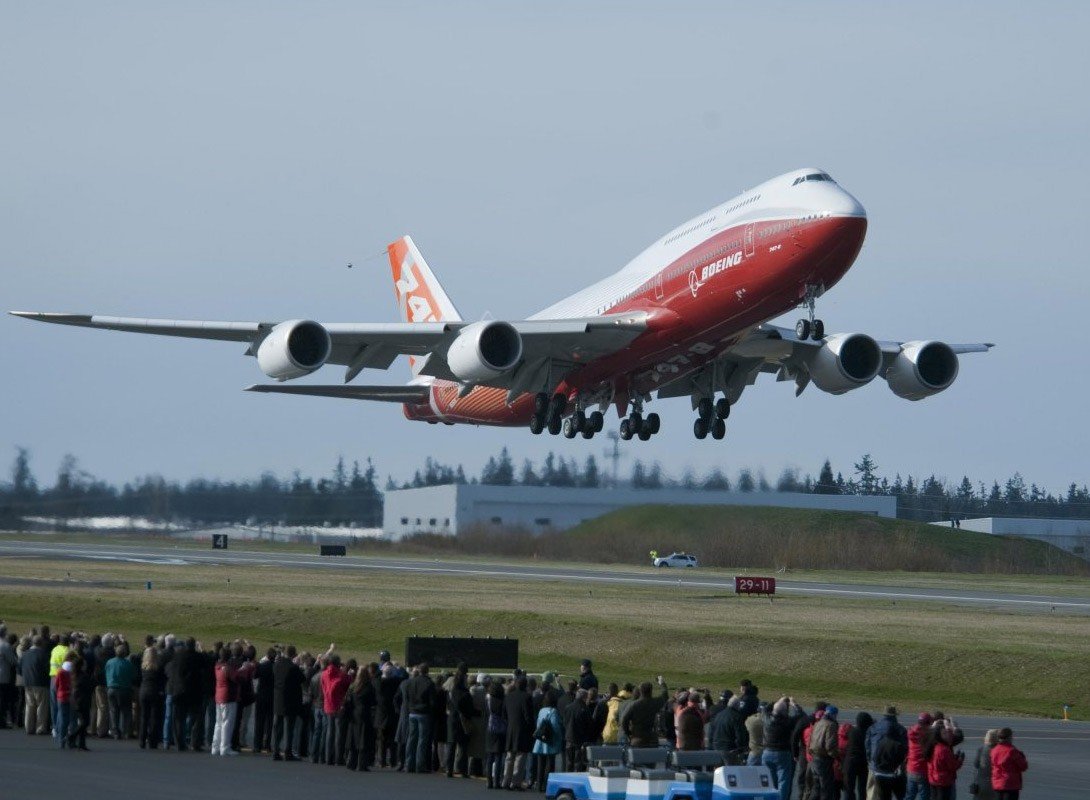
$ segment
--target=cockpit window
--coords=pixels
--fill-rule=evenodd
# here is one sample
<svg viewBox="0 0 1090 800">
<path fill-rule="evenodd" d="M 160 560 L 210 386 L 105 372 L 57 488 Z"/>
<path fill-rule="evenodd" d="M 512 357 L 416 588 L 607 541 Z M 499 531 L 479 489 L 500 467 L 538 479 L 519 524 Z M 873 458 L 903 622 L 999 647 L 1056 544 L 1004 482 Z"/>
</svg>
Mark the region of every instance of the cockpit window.
<svg viewBox="0 0 1090 800">
<path fill-rule="evenodd" d="M 814 173 L 799 177 L 794 180 L 792 185 L 794 186 L 806 181 L 828 181 L 833 182 L 833 179 L 828 174 L 822 173 Z"/>
</svg>

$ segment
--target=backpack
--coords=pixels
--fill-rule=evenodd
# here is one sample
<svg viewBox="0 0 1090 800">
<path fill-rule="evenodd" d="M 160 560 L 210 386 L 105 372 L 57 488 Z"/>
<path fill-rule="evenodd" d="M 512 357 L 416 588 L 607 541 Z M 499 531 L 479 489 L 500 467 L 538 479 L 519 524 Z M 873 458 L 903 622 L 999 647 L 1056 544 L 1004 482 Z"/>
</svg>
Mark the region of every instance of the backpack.
<svg viewBox="0 0 1090 800">
<path fill-rule="evenodd" d="M 551 721 L 551 717 L 547 715 L 542 720 L 537 727 L 534 733 L 533 738 L 549 747 L 553 742 L 555 732 Z"/>
<path fill-rule="evenodd" d="M 874 766 L 876 771 L 888 775 L 897 774 L 907 757 L 907 745 L 887 735 L 881 738 L 874 753 Z"/>
</svg>

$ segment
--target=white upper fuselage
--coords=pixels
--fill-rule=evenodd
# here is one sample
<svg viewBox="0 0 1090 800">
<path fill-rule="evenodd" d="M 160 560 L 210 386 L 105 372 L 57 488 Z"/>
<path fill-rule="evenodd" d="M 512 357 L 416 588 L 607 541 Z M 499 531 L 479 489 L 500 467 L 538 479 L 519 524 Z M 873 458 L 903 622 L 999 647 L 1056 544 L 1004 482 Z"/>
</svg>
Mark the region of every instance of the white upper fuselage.
<svg viewBox="0 0 1090 800">
<path fill-rule="evenodd" d="M 607 313 L 635 290 L 675 261 L 724 229 L 748 223 L 824 216 L 843 217 L 866 217 L 865 210 L 859 202 L 821 170 L 808 168 L 793 171 L 769 180 L 678 226 L 640 253 L 620 270 L 534 314 L 530 319 L 553 319 L 595 316 Z M 815 175 L 823 176 L 823 180 L 797 180 Z"/>
</svg>

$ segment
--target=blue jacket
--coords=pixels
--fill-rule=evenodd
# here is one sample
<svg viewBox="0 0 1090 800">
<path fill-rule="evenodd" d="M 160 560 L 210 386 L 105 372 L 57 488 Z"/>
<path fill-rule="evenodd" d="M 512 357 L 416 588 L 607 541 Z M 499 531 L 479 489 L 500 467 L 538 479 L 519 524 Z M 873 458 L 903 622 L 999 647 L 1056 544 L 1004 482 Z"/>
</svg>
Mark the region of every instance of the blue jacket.
<svg viewBox="0 0 1090 800">
<path fill-rule="evenodd" d="M 536 755 L 557 755 L 563 750 L 564 734 L 560 715 L 554 707 L 543 707 L 538 714 L 535 725 L 535 731 L 545 721 L 553 727 L 553 734 L 551 742 L 547 744 L 535 738 L 532 751 Z"/>
<path fill-rule="evenodd" d="M 132 664 L 128 659 L 115 656 L 106 663 L 105 670 L 106 683 L 107 688 L 120 689 L 132 689 L 134 674 L 134 668 Z"/>
<path fill-rule="evenodd" d="M 896 716 L 886 715 L 869 728 L 866 735 L 865 746 L 868 764 L 873 764 L 875 755 L 882 739 L 887 736 L 904 745 L 907 752 L 908 742 L 907 730 L 897 721 Z"/>
</svg>

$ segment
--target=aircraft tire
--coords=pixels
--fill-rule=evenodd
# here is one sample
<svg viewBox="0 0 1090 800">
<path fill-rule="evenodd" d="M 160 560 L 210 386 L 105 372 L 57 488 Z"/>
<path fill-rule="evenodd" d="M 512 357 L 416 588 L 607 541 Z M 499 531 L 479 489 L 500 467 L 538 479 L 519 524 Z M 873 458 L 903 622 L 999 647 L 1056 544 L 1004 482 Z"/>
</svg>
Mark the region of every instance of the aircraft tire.
<svg viewBox="0 0 1090 800">
<path fill-rule="evenodd" d="M 824 321 L 819 319 L 814 321 L 811 334 L 813 341 L 820 341 L 824 339 L 825 335 Z"/>
<path fill-rule="evenodd" d="M 604 416 L 601 411 L 593 411 L 588 418 L 595 433 L 601 432 L 604 427 Z"/>
<path fill-rule="evenodd" d="M 573 439 L 578 435 L 579 431 L 576 420 L 572 417 L 566 417 L 563 422 L 563 435 L 569 439 Z"/>
<path fill-rule="evenodd" d="M 652 435 L 647 425 L 643 425 L 641 429 L 638 434 L 638 438 L 642 441 L 648 441 Z"/>
<path fill-rule="evenodd" d="M 620 421 L 619 432 L 620 438 L 625 441 L 631 440 L 633 433 L 631 429 L 629 418 L 625 418 Z"/>
<path fill-rule="evenodd" d="M 582 430 L 581 433 L 584 439 L 588 440 L 592 439 L 596 432 L 596 430 L 592 427 L 587 427 Z"/>
<path fill-rule="evenodd" d="M 705 397 L 698 402 L 697 410 L 699 417 L 704 420 L 709 420 L 713 417 L 715 408 L 711 398 Z"/>
<path fill-rule="evenodd" d="M 643 429 L 644 421 L 642 415 L 637 412 L 633 412 L 628 418 L 633 435 L 637 435 Z"/>
<path fill-rule="evenodd" d="M 648 415 L 645 421 L 645 425 L 653 436 L 659 432 L 661 423 L 659 415 L 653 412 Z"/>
<path fill-rule="evenodd" d="M 548 421 L 547 428 L 550 434 L 555 436 L 561 432 L 562 420 L 558 417 L 553 417 Z"/>
<path fill-rule="evenodd" d="M 730 416 L 731 405 L 729 401 L 725 398 L 719 398 L 715 404 L 715 414 L 718 419 L 726 419 Z"/>
<path fill-rule="evenodd" d="M 703 440 L 708 436 L 709 428 L 707 421 L 702 418 L 697 418 L 694 422 L 694 428 L 693 428 L 695 437 L 699 440 Z"/>
<path fill-rule="evenodd" d="M 541 434 L 545 427 L 543 417 L 535 414 L 532 418 L 529 425 L 531 433 L 535 435 Z"/>
<path fill-rule="evenodd" d="M 546 415 L 549 409 L 550 402 L 550 398 L 548 394 L 544 392 L 538 392 L 534 398 L 534 411 L 535 415 L 543 417 Z"/>
<path fill-rule="evenodd" d="M 722 440 L 726 434 L 725 421 L 722 419 L 716 419 L 712 425 L 711 434 L 715 440 Z"/>
<path fill-rule="evenodd" d="M 811 327 L 809 320 L 805 319 L 800 319 L 797 323 L 795 329 L 796 335 L 799 340 L 805 340 L 810 337 Z"/>
</svg>

